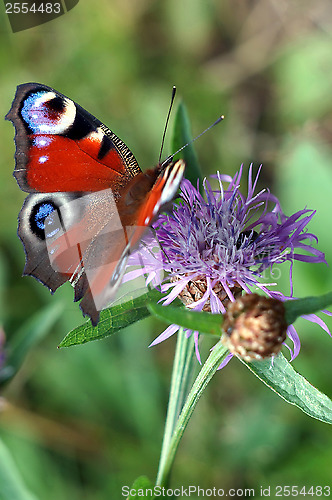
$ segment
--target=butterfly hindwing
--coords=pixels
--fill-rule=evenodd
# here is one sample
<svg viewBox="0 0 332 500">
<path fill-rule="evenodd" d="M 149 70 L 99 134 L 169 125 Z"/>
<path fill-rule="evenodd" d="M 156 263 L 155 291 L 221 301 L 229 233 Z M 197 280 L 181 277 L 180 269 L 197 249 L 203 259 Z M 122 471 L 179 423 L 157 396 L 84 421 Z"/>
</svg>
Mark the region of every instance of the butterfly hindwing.
<svg viewBox="0 0 332 500">
<path fill-rule="evenodd" d="M 120 282 L 120 278 L 109 288 L 111 278 L 120 262 L 122 267 L 128 255 L 123 255 L 123 249 L 128 248 L 128 239 L 120 220 L 112 190 L 111 189 L 92 193 L 47 193 L 29 194 L 19 215 L 19 226 L 18 233 L 25 247 L 26 259 L 24 274 L 33 276 L 45 285 L 53 292 L 66 281 L 70 281 L 75 290 L 75 301 L 84 299 L 80 305 L 83 312 L 91 317 L 95 325 L 98 320 L 100 310 L 107 306 L 112 299 Z"/>
</svg>

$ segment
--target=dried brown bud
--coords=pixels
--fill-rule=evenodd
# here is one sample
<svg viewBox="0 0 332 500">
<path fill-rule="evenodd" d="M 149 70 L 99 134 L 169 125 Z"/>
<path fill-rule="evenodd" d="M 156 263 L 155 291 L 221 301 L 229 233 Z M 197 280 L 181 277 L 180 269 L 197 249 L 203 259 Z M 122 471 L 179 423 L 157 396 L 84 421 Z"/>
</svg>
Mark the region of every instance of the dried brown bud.
<svg viewBox="0 0 332 500">
<path fill-rule="evenodd" d="M 279 352 L 286 337 L 287 324 L 285 318 L 285 309 L 283 303 L 279 300 L 254 294 L 247 294 L 237 299 L 235 302 L 229 303 L 224 320 L 223 329 L 225 333 L 225 343 L 231 352 L 237 355 L 246 361 L 259 360 L 270 356 Z"/>
</svg>

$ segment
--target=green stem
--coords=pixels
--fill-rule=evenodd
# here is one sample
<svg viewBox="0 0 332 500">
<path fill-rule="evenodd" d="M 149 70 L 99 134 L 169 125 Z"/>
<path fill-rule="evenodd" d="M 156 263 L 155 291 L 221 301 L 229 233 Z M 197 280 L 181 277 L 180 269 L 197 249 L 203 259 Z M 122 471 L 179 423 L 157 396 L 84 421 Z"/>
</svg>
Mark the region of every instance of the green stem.
<svg viewBox="0 0 332 500">
<path fill-rule="evenodd" d="M 192 369 L 194 357 L 194 344 L 193 335 L 188 339 L 182 329 L 180 329 L 177 336 L 177 342 L 172 374 L 169 400 L 166 419 L 164 435 L 160 459 L 157 477 L 156 484 L 160 484 L 160 474 L 164 469 L 166 460 L 169 453 L 169 449 L 170 443 L 178 417 L 182 409 L 188 390 L 189 380 L 192 373 Z"/>
<path fill-rule="evenodd" d="M 178 447 L 186 427 L 199 399 L 209 382 L 228 353 L 227 348 L 219 341 L 214 348 L 199 373 L 192 387 L 175 426 L 171 439 L 168 440 L 167 445 L 163 451 L 163 460 L 160 461 L 156 485 L 161 486 L 167 486 L 167 483 Z"/>
</svg>

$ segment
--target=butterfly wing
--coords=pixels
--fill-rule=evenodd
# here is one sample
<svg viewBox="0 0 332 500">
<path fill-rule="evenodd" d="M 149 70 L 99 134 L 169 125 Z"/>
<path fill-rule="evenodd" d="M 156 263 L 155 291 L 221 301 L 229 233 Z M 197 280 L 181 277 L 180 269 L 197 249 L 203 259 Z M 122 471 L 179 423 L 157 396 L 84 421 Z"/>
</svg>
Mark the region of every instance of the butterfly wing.
<svg viewBox="0 0 332 500">
<path fill-rule="evenodd" d="M 22 241 L 26 252 L 26 262 L 24 274 L 33 276 L 47 286 L 53 292 L 66 281 L 70 281 L 75 289 L 75 301 L 79 301 L 83 313 L 89 315 L 93 324 L 97 324 L 100 311 L 112 301 L 121 282 L 129 255 L 163 205 L 173 197 L 181 181 L 184 168 L 183 162 L 172 163 L 160 173 L 160 166 L 143 174 L 130 150 L 113 132 L 73 101 L 45 85 L 31 83 L 18 86 L 11 109 L 5 118 L 12 121 L 16 130 L 16 163 L 14 174 L 21 189 L 30 193 L 26 200 L 20 213 L 18 234 Z"/>
<path fill-rule="evenodd" d="M 133 177 L 141 171 L 134 156 L 126 145 L 107 127 L 76 103 L 53 89 L 44 85 L 33 83 L 18 85 L 13 105 L 5 118 L 12 121 L 16 130 L 15 140 L 16 144 L 16 163 L 14 174 L 21 189 L 28 192 L 89 192 L 112 188 L 115 195 Z"/>
</svg>

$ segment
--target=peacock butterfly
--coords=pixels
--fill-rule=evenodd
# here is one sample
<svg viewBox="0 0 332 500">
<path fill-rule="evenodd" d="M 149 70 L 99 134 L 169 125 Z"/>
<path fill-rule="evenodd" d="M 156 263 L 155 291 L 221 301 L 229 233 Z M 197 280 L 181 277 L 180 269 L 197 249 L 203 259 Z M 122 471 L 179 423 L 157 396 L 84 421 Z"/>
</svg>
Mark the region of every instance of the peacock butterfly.
<svg viewBox="0 0 332 500">
<path fill-rule="evenodd" d="M 128 257 L 164 205 L 174 198 L 183 176 L 185 166 L 182 160 L 174 162 L 170 159 L 143 173 L 130 149 L 106 126 L 76 103 L 48 86 L 35 83 L 18 85 L 12 106 L 6 117 L 15 125 L 16 161 L 14 175 L 20 188 L 29 193 L 18 216 L 18 234 L 25 248 L 26 260 L 23 275 L 31 275 L 49 288 L 52 293 L 68 280 L 74 288 L 74 301 L 79 301 L 82 312 L 90 317 L 94 326 L 98 323 L 100 311 L 109 305 L 114 298 L 124 274 Z"/>
</svg>

